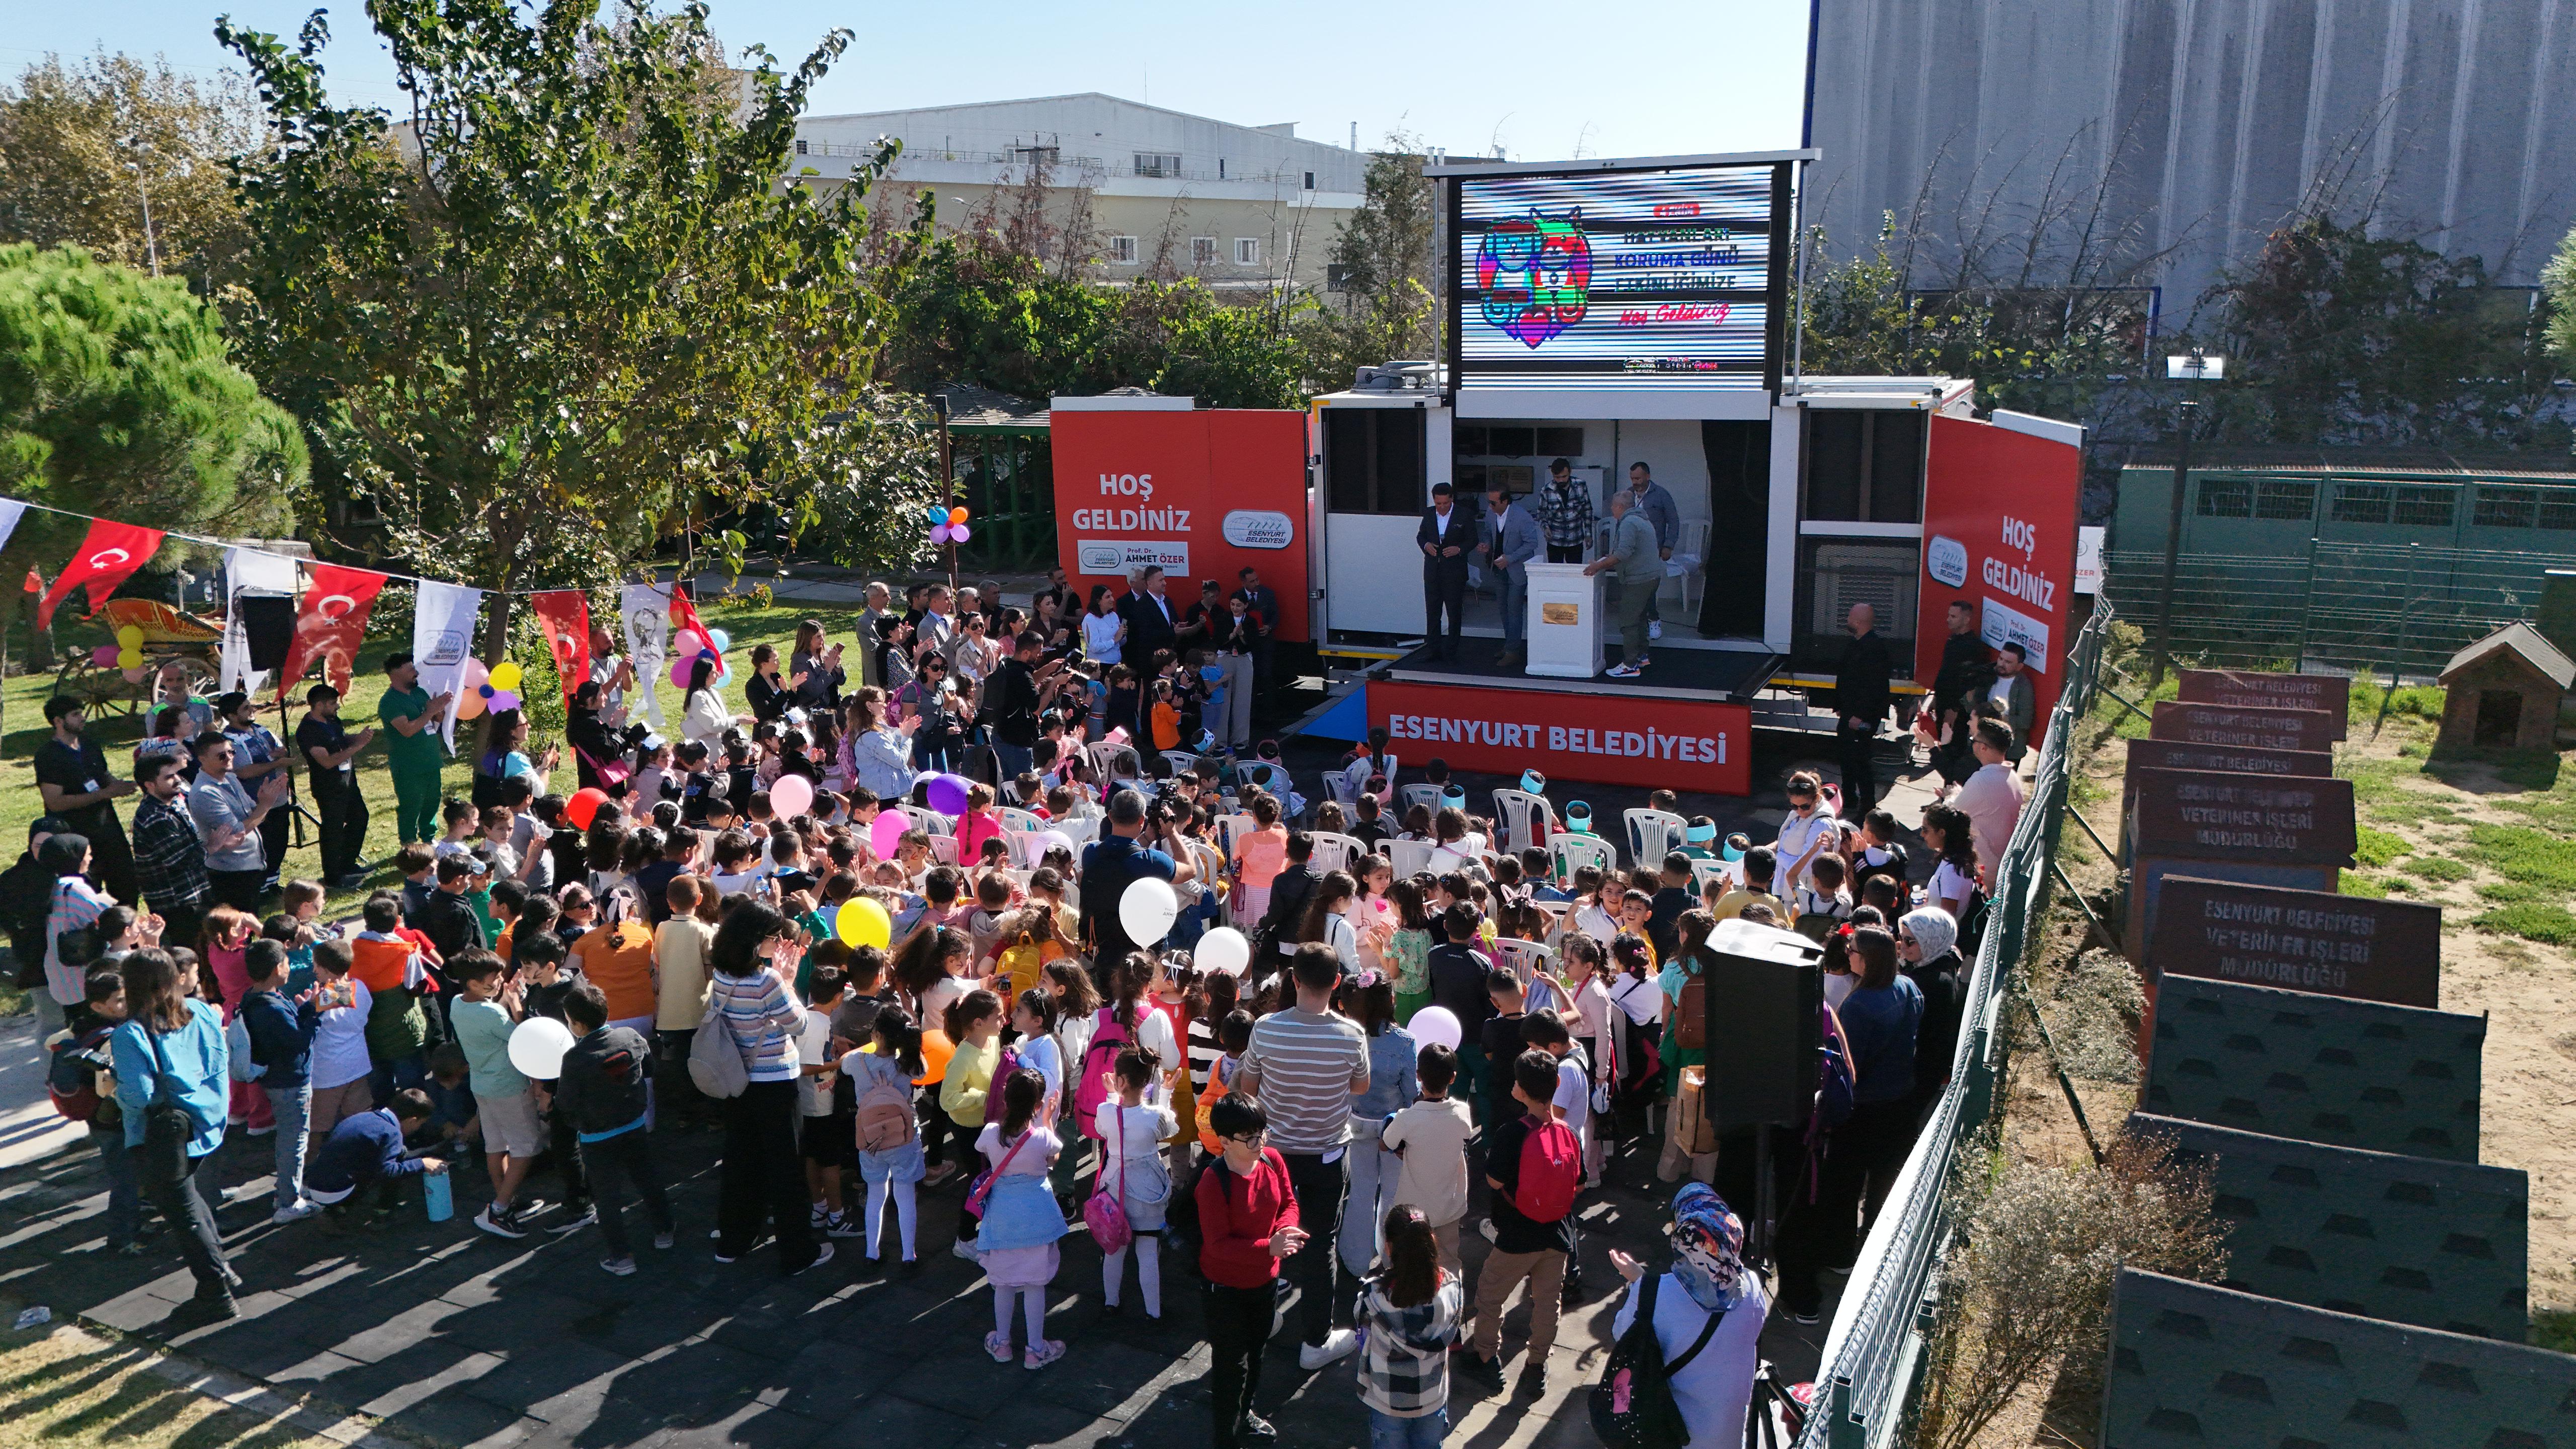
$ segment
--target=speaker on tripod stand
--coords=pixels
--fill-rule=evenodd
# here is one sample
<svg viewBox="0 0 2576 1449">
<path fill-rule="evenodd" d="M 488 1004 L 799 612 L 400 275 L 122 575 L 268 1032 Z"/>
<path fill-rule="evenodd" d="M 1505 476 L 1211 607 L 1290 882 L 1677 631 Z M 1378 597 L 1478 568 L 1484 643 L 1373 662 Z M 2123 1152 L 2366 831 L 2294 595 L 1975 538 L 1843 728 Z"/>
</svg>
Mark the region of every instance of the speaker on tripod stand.
<svg viewBox="0 0 2576 1449">
<path fill-rule="evenodd" d="M 1821 946 L 1798 933 L 1739 920 L 1721 921 L 1702 949 L 1703 1001 L 1707 1017 L 1706 1111 L 1726 1157 L 1728 1146 L 1750 1143 L 1753 1159 L 1750 1257 L 1772 1260 L 1779 1217 L 1773 1140 L 1804 1129 L 1814 1106 L 1822 1008 Z"/>
<path fill-rule="evenodd" d="M 245 592 L 233 594 L 231 602 L 243 640 L 250 670 L 261 673 L 283 671 L 291 650 L 296 628 L 296 601 L 292 596 Z M 290 784 L 283 806 L 294 828 L 291 847 L 302 847 L 317 841 L 320 822 L 302 803 L 296 781 L 297 771 L 305 765 L 293 742 L 293 731 L 287 717 L 285 696 L 287 681 L 280 679 L 278 698 L 281 743 L 291 762 L 282 769 Z M 271 861 L 271 868 L 282 871 L 282 861 Z"/>
</svg>

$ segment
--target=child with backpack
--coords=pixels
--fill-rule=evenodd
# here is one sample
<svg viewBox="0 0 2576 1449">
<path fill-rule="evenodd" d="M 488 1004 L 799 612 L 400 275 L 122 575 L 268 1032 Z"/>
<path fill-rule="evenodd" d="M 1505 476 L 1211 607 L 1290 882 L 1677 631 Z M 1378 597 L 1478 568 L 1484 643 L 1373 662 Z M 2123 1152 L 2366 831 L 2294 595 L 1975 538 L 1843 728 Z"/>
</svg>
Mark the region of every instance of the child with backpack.
<svg viewBox="0 0 2576 1449">
<path fill-rule="evenodd" d="M 928 1072 L 921 1054 L 921 1029 L 896 1005 L 880 1007 L 873 1020 L 871 1048 L 850 1052 L 841 1059 L 840 1070 L 852 1088 L 859 1167 L 864 1190 L 864 1232 L 867 1264 L 878 1263 L 884 1207 L 892 1199 L 899 1225 L 902 1274 L 907 1277 L 919 1271 L 915 1239 L 917 1185 L 925 1174 L 923 1145 L 914 1109 L 914 1079 Z"/>
<path fill-rule="evenodd" d="M 126 1143 L 122 1113 L 115 1096 L 110 1036 L 128 1016 L 122 979 L 115 970 L 92 968 L 85 977 L 85 1024 L 77 1031 L 60 1034 L 50 1045 L 47 1082 L 48 1095 L 57 1112 L 66 1119 L 85 1124 L 109 1182 L 106 1228 L 108 1251 L 124 1257 L 141 1254 L 142 1207 L 137 1173 Z"/>
<path fill-rule="evenodd" d="M 1011 1360 L 1014 1304 L 1027 1325 L 1023 1367 L 1036 1371 L 1064 1357 L 1065 1343 L 1044 1338 L 1046 1291 L 1060 1265 L 1057 1241 L 1069 1230 L 1047 1187 L 1047 1173 L 1062 1145 L 1038 1115 L 1044 1100 L 1044 1080 L 1036 1070 L 1021 1069 L 1010 1072 L 1001 1084 L 1002 1110 L 997 1120 L 985 1123 L 975 1146 L 989 1166 L 968 1196 L 969 1209 L 981 1215 L 976 1254 L 994 1293 L 995 1331 L 984 1340 L 987 1353 L 999 1364 Z"/>
<path fill-rule="evenodd" d="M 237 1009 L 249 1056 L 275 1116 L 273 1222 L 282 1225 L 310 1217 L 321 1210 L 302 1196 L 312 1092 L 312 1047 L 320 1016 L 311 992 L 301 1003 L 287 994 L 289 950 L 282 942 L 264 939 L 251 942 L 245 952 L 246 987 Z"/>
<path fill-rule="evenodd" d="M 1383 1267 L 1363 1279 L 1356 1318 L 1365 1343 L 1359 1369 L 1359 1396 L 1368 1413 L 1372 1449 L 1437 1449 L 1447 1430 L 1448 1358 L 1460 1335 L 1464 1288 L 1456 1270 L 1445 1265 L 1431 1226 L 1418 1208 L 1398 1205 L 1385 1218 Z"/>
<path fill-rule="evenodd" d="M 1573 1243 L 1571 1211 L 1581 1172 L 1580 1148 L 1574 1135 L 1557 1116 L 1553 1101 L 1560 1080 L 1557 1060 L 1544 1050 L 1523 1051 L 1511 1064 L 1512 1097 L 1524 1114 L 1496 1125 L 1489 1135 L 1486 1172 L 1495 1237 L 1477 1283 L 1474 1332 L 1463 1369 L 1497 1392 L 1505 1383 L 1498 1352 L 1505 1309 L 1513 1290 L 1527 1280 L 1530 1315 L 1528 1350 L 1519 1388 L 1523 1394 L 1542 1395 L 1547 1385 L 1546 1358 L 1556 1334 L 1565 1271 Z"/>
<path fill-rule="evenodd" d="M 1092 1202 L 1108 1194 L 1106 1209 L 1087 1209 L 1087 1219 L 1104 1210 L 1123 1214 L 1124 1234 L 1114 1223 L 1094 1222 L 1103 1255 L 1104 1306 L 1118 1313 L 1130 1241 L 1135 1249 L 1138 1278 L 1146 1316 L 1158 1320 L 1161 1316 L 1160 1260 L 1161 1240 L 1173 1185 L 1159 1151 L 1160 1143 L 1178 1128 L 1164 1089 L 1162 1075 L 1142 1050 L 1131 1046 L 1118 1052 L 1115 1064 L 1116 1097 L 1099 1105 L 1093 1125 L 1107 1146 Z"/>
</svg>

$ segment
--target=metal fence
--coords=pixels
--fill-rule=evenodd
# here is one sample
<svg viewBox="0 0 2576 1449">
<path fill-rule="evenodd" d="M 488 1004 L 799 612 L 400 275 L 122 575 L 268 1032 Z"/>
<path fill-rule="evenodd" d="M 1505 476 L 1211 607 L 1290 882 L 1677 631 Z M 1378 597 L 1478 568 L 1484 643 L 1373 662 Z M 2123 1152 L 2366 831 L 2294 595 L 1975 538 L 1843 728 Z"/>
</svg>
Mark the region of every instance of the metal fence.
<svg viewBox="0 0 2576 1449">
<path fill-rule="evenodd" d="M 2020 970 L 2029 934 L 2045 917 L 2055 852 L 2067 805 L 2072 740 L 2096 693 L 2102 640 L 2112 620 L 2111 608 L 2098 607 L 2070 649 L 2063 692 L 2053 711 L 2031 791 L 1995 876 L 1997 887 L 1975 965 L 1952 1077 L 1862 1248 L 1830 1328 L 1817 1381 L 1819 1393 L 1798 1449 L 1888 1449 L 1907 1431 L 1922 1388 L 1928 1342 L 1938 1301 L 1937 1268 L 1950 1243 L 1949 1190 L 1964 1144 L 1990 1119 L 2009 1056 L 2003 1020 L 2013 975 Z"/>
<path fill-rule="evenodd" d="M 2311 539 L 2300 553 L 2276 557 L 2185 553 L 2178 563 L 2175 598 L 2175 654 L 2219 666 L 2298 670 L 2313 666 L 2342 671 L 2432 677 L 2457 650 L 2506 624 L 2534 618 L 2548 569 L 2576 563 L 2565 555 L 2406 545 L 2362 545 Z M 2104 595 L 2132 620 L 2152 628 L 2161 593 L 2162 554 L 2115 552 L 2105 555 Z"/>
</svg>

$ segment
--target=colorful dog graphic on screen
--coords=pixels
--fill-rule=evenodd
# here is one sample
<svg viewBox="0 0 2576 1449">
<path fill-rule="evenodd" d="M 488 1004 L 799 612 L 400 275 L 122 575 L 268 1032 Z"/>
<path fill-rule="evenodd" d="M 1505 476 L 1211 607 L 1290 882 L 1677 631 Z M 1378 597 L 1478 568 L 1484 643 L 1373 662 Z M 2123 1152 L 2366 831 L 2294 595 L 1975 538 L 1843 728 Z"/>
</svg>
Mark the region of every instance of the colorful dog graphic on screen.
<svg viewBox="0 0 2576 1449">
<path fill-rule="evenodd" d="M 1526 217 L 1497 222 L 1484 235 L 1477 255 L 1477 278 L 1485 320 L 1530 348 L 1536 349 L 1584 317 L 1594 261 L 1581 224 L 1580 207 L 1549 215 L 1533 208 Z"/>
</svg>

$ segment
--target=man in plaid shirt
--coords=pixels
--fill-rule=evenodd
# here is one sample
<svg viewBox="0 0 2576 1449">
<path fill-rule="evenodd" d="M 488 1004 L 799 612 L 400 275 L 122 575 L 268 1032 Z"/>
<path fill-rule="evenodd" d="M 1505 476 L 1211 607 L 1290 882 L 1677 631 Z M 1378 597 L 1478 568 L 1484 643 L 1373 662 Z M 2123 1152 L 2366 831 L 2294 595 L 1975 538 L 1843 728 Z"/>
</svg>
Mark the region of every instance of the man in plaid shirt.
<svg viewBox="0 0 2576 1449">
<path fill-rule="evenodd" d="M 1594 505 L 1585 487 L 1573 479 L 1570 460 L 1560 457 L 1550 463 L 1550 479 L 1537 500 L 1537 510 L 1545 533 L 1548 563 L 1585 563 L 1596 524 Z"/>
<path fill-rule="evenodd" d="M 182 799 L 187 787 L 176 757 L 154 754 L 137 766 L 137 778 L 143 797 L 136 810 L 131 835 L 137 873 L 143 897 L 164 921 L 163 940 L 192 944 L 198 937 L 203 913 L 211 891 L 202 841 Z"/>
</svg>

